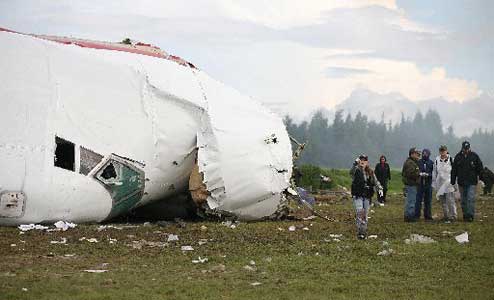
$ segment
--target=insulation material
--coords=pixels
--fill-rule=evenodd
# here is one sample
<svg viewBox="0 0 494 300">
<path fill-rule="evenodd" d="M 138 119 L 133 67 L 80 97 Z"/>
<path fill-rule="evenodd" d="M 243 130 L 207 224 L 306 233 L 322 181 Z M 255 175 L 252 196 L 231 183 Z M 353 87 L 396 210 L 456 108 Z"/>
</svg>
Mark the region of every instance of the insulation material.
<svg viewBox="0 0 494 300">
<path fill-rule="evenodd" d="M 148 45 L 125 46 L 108 43 L 42 36 L 33 36 L 0 30 L 0 83 L 0 96 L 2 107 L 0 111 L 0 170 L 0 190 L 25 195 L 13 211 L 0 211 L 0 224 L 9 225 L 65 220 L 79 223 L 102 220 L 157 201 L 165 201 L 178 193 L 188 191 L 190 177 L 197 160 L 198 169 L 194 175 L 203 174 L 203 183 L 193 178 L 196 185 L 206 187 L 201 193 L 209 208 L 220 213 L 227 212 L 243 219 L 258 219 L 274 214 L 282 202 L 282 192 L 288 187 L 292 166 L 290 140 L 281 119 L 253 100 L 222 84 L 184 61 L 157 50 L 141 48 Z M 135 170 L 145 179 L 144 190 L 124 206 L 118 207 L 110 192 L 115 188 L 97 178 L 110 158 L 117 159 L 128 168 Z M 65 140 L 71 151 L 64 152 L 63 156 L 69 156 L 70 168 L 55 166 L 56 138 Z M 163 54 L 149 56 L 149 51 Z M 1 201 L 11 207 L 6 198 Z M 129 176 L 128 185 L 134 184 Z"/>
</svg>

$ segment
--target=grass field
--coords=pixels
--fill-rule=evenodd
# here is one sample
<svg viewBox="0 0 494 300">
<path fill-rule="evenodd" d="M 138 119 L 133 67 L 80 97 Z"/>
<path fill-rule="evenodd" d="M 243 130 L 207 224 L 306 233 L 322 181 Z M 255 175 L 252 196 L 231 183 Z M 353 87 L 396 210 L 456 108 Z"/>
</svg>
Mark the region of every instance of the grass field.
<svg viewBox="0 0 494 300">
<path fill-rule="evenodd" d="M 362 241 L 356 240 L 352 207 L 350 201 L 338 201 L 318 204 L 317 210 L 335 220 L 330 222 L 321 219 L 240 223 L 234 228 L 213 222 L 188 222 L 184 224 L 130 224 L 114 224 L 125 228 L 98 231 L 99 225 L 82 225 L 64 232 L 29 231 L 22 235 L 17 228 L 0 228 L 0 299 L 494 299 L 494 198 L 480 198 L 477 203 L 477 220 L 473 223 L 460 222 L 445 224 L 439 221 L 408 224 L 402 221 L 402 199 L 395 195 L 385 207 L 376 207 L 371 214 L 369 233 L 378 237 Z M 413 233 L 423 234 L 437 241 L 431 244 L 407 244 L 403 241 Z M 470 234 L 470 243 L 458 244 L 453 237 L 466 231 Z M 377 256 L 379 252 L 386 249 L 395 251 L 390 256 Z M 178 234 L 179 241 L 167 242 L 168 234 Z M 438 205 L 434 200 L 433 214 L 441 215 Z M 193 263 L 198 257 L 207 258 L 207 263 Z M 194 251 L 182 251 L 180 246 L 192 246 Z M 108 270 L 103 273 L 89 273 L 84 270 Z M 51 244 L 62 239 L 66 237 L 66 244 Z M 341 234 L 338 242 L 331 234 Z M 297 226 L 294 232 L 287 230 L 291 226 Z M 91 238 L 97 239 L 97 243 L 87 242 Z"/>
</svg>

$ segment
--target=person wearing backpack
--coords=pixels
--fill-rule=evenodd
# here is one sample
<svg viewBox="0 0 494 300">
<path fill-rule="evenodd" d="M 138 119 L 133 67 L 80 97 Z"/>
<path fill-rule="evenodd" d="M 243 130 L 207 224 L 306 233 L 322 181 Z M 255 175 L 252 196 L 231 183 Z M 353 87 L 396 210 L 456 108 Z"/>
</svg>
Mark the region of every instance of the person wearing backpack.
<svg viewBox="0 0 494 300">
<path fill-rule="evenodd" d="M 447 150 L 447 146 L 443 145 L 439 147 L 439 156 L 436 157 L 434 163 L 432 177 L 432 185 L 436 192 L 436 197 L 441 203 L 443 211 L 443 220 L 447 222 L 455 221 L 457 218 L 457 214 L 455 198 L 455 187 L 451 183 L 451 172 L 453 161 Z"/>
</svg>

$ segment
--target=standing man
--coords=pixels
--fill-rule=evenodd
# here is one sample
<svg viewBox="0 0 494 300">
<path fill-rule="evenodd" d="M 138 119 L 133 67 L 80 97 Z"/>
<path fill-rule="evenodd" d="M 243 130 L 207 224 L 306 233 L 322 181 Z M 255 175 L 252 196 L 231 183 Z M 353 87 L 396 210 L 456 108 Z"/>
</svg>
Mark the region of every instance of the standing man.
<svg viewBox="0 0 494 300">
<path fill-rule="evenodd" d="M 374 172 L 383 189 L 383 194 L 382 196 L 378 195 L 378 202 L 383 205 L 386 201 L 387 187 L 388 181 L 392 180 L 391 179 L 391 176 L 389 164 L 385 161 L 387 161 L 385 156 L 381 154 L 380 161 L 378 164 L 376 164 Z"/>
<path fill-rule="evenodd" d="M 415 206 L 417 195 L 417 188 L 420 183 L 420 172 L 418 164 L 418 161 L 420 157 L 420 152 L 414 147 L 409 150 L 409 156 L 405 162 L 403 166 L 402 173 L 402 180 L 405 186 L 406 196 L 406 200 L 404 210 L 404 218 L 405 222 L 412 222 L 416 221 L 416 217 Z"/>
<path fill-rule="evenodd" d="M 423 200 L 424 206 L 424 218 L 426 221 L 430 221 L 433 219 L 431 210 L 432 198 L 432 181 L 433 163 L 430 159 L 430 155 L 431 153 L 429 149 L 424 149 L 422 152 L 422 158 L 418 162 L 420 173 L 420 183 L 418 187 L 416 203 L 415 208 L 415 216 L 417 220 L 420 219 L 422 202 Z"/>
<path fill-rule="evenodd" d="M 451 176 L 451 184 L 458 182 L 460 194 L 461 194 L 461 204 L 463 215 L 463 220 L 470 222 L 474 221 L 475 209 L 475 198 L 476 186 L 478 183 L 478 177 L 483 168 L 482 162 L 477 154 L 471 151 L 469 142 L 465 140 L 462 144 L 462 149 L 454 158 Z"/>
</svg>

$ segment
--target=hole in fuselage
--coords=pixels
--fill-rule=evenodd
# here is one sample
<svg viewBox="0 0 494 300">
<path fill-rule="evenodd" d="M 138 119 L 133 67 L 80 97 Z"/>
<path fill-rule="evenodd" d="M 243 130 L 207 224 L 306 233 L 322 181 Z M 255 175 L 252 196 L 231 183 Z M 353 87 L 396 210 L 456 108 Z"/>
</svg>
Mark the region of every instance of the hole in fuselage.
<svg viewBox="0 0 494 300">
<path fill-rule="evenodd" d="M 101 177 L 106 180 L 113 179 L 115 179 L 117 176 L 117 174 L 114 166 L 111 162 L 109 165 L 105 167 L 105 168 L 101 174 Z"/>
<path fill-rule="evenodd" d="M 75 171 L 75 144 L 56 136 L 55 139 L 56 145 L 54 162 L 54 166 L 57 167 L 72 171 Z"/>
</svg>

